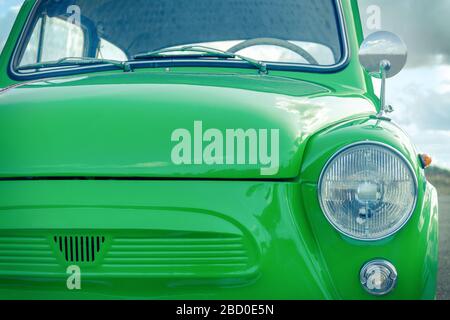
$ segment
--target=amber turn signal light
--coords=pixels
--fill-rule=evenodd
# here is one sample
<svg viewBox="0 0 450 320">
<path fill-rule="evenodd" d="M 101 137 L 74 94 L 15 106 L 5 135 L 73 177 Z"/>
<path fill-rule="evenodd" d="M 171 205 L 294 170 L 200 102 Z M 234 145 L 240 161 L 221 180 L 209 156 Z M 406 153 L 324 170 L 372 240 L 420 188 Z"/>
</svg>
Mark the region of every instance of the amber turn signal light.
<svg viewBox="0 0 450 320">
<path fill-rule="evenodd" d="M 419 157 L 421 161 L 422 166 L 424 169 L 429 167 L 432 163 L 432 159 L 430 155 L 426 154 L 420 154 Z"/>
</svg>

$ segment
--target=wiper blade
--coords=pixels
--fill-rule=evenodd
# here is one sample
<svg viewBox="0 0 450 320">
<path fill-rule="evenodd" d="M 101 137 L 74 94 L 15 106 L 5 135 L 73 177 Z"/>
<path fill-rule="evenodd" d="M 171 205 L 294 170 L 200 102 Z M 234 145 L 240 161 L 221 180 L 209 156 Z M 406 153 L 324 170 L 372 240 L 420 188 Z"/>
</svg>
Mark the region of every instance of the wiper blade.
<svg viewBox="0 0 450 320">
<path fill-rule="evenodd" d="M 100 64 L 111 65 L 115 66 L 120 69 L 124 70 L 126 72 L 132 71 L 130 65 L 128 61 L 120 61 L 114 60 L 93 58 L 81 57 L 67 57 L 54 61 L 44 62 L 25 65 L 18 67 L 17 70 L 21 71 L 26 70 L 41 69 L 48 68 L 66 66 L 75 66 L 96 65 Z"/>
<path fill-rule="evenodd" d="M 155 58 L 173 58 L 174 54 L 168 56 L 167 53 L 184 52 L 191 52 L 200 53 L 197 57 L 213 57 L 220 58 L 233 59 L 237 58 L 241 60 L 245 61 L 252 65 L 259 70 L 259 72 L 263 74 L 268 74 L 267 65 L 263 62 L 252 59 L 244 56 L 214 48 L 203 46 L 195 45 L 190 46 L 175 47 L 158 50 L 135 55 L 132 59 L 141 60 Z M 180 58 L 185 55 L 179 55 Z"/>
</svg>

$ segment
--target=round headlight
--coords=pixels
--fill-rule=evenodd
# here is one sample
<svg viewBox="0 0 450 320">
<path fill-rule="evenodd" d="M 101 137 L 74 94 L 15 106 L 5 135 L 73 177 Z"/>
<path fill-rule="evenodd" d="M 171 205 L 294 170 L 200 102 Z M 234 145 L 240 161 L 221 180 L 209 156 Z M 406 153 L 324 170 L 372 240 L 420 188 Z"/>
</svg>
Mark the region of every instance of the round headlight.
<svg viewBox="0 0 450 320">
<path fill-rule="evenodd" d="M 338 152 L 326 165 L 321 175 L 319 183 L 319 198 L 321 207 L 330 223 L 340 232 L 352 238 L 360 240 L 378 240 L 388 237 L 404 226 L 411 216 L 416 204 L 417 194 L 417 184 L 416 177 L 409 162 L 398 152 L 392 148 L 383 144 L 366 142 L 352 145 Z"/>
</svg>

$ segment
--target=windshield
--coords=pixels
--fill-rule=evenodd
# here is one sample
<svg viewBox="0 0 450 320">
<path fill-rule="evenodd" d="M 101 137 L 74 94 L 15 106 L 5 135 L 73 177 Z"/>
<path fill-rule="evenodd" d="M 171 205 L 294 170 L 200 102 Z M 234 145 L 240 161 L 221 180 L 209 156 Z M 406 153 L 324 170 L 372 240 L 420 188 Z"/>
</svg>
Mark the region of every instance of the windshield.
<svg viewBox="0 0 450 320">
<path fill-rule="evenodd" d="M 133 60 L 138 56 L 150 59 L 164 59 L 164 54 L 154 56 L 145 54 L 154 51 L 194 45 L 217 49 L 268 63 L 298 64 L 316 66 L 332 66 L 338 64 L 343 58 L 342 40 L 336 0 L 192 0 L 188 1 L 170 0 L 44 0 L 39 2 L 24 36 L 20 51 L 15 59 L 15 68 L 23 66 L 69 58 L 79 58 L 83 57 L 121 61 Z M 195 53 L 168 50 L 167 54 L 171 59 L 175 56 L 195 58 Z M 206 59 L 199 54 L 198 59 Z"/>
</svg>

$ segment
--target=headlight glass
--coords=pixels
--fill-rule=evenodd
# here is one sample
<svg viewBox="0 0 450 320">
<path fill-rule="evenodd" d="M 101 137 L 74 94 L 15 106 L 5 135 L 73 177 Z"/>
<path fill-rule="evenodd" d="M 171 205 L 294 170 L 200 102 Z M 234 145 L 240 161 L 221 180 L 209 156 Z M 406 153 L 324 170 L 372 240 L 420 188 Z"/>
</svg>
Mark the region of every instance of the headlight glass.
<svg viewBox="0 0 450 320">
<path fill-rule="evenodd" d="M 409 219 L 415 207 L 417 195 L 417 185 L 416 178 L 410 165 L 402 155 L 390 147 L 376 143 L 363 143 L 350 146 L 339 152 L 328 162 L 323 171 L 319 183 L 319 198 L 321 206 L 327 218 L 334 227 L 344 234 L 352 238 L 360 240 L 378 240 L 388 237 L 400 229 Z"/>
</svg>

